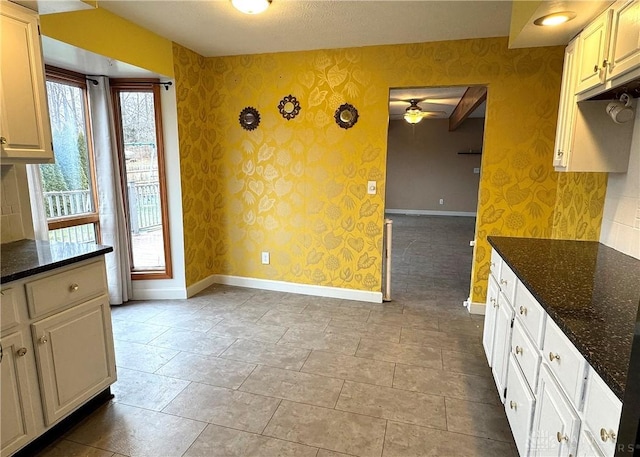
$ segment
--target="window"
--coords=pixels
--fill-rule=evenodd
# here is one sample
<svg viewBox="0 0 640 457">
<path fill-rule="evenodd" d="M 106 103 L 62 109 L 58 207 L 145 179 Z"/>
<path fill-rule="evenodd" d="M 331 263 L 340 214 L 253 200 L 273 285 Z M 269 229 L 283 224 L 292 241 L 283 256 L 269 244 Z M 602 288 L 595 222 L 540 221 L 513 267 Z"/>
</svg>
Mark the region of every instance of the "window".
<svg viewBox="0 0 640 457">
<path fill-rule="evenodd" d="M 132 279 L 157 279 L 171 278 L 170 249 L 168 227 L 168 213 L 166 199 L 163 146 L 159 86 L 156 81 L 142 80 L 111 80 L 111 85 L 120 160 L 123 178 L 123 191 L 130 234 L 129 238 L 132 270 Z"/>
<path fill-rule="evenodd" d="M 97 209 L 92 145 L 87 115 L 88 111 L 85 76 L 47 66 L 46 72 L 47 80 L 46 84 L 55 159 L 55 164 L 40 164 L 44 204 L 49 230 L 49 237 L 51 241 L 99 242 L 99 218 Z"/>
</svg>

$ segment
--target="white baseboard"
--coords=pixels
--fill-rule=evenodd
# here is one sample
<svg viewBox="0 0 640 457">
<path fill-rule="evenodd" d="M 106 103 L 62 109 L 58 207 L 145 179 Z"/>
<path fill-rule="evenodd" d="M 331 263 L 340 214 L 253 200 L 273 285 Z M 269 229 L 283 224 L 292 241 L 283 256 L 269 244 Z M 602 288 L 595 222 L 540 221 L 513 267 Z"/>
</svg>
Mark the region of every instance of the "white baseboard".
<svg viewBox="0 0 640 457">
<path fill-rule="evenodd" d="M 485 315 L 486 305 L 485 303 L 471 302 L 469 298 L 463 302 L 463 306 L 468 309 L 469 313 L 472 314 L 481 315 Z"/>
<path fill-rule="evenodd" d="M 397 209 L 385 209 L 385 213 L 391 214 L 410 215 L 424 215 L 447 216 L 455 216 L 472 217 L 476 217 L 477 213 L 475 212 L 446 211 L 426 210 Z"/>
<path fill-rule="evenodd" d="M 187 291 L 183 288 L 162 288 L 160 289 L 136 289 L 132 290 L 132 300 L 160 300 L 167 299 L 171 300 L 180 299 L 187 299 Z"/>
<path fill-rule="evenodd" d="M 290 282 L 224 275 L 211 275 L 211 276 L 187 288 L 189 297 L 190 297 L 210 286 L 215 283 L 242 287 L 301 294 L 324 297 L 344 299 L 367 302 L 382 303 L 382 292 L 363 291 L 359 290 L 333 287 L 302 284 Z"/>
</svg>

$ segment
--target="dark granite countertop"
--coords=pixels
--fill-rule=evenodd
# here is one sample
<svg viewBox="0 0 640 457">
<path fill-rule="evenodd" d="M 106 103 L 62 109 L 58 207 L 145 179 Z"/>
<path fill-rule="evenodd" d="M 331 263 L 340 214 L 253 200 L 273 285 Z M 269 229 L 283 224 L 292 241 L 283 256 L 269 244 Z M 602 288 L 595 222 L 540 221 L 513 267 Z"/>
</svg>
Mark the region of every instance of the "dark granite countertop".
<svg viewBox="0 0 640 457">
<path fill-rule="evenodd" d="M 22 240 L 0 245 L 0 267 L 1 271 L 0 284 L 6 283 L 60 267 L 68 265 L 113 251 L 113 247 L 89 243 L 76 243 L 27 240 Z"/>
<path fill-rule="evenodd" d="M 640 261 L 596 242 L 500 237 L 489 237 L 489 241 L 522 282 L 617 396 L 623 401 L 636 319 L 639 311 L 640 295 Z"/>
</svg>

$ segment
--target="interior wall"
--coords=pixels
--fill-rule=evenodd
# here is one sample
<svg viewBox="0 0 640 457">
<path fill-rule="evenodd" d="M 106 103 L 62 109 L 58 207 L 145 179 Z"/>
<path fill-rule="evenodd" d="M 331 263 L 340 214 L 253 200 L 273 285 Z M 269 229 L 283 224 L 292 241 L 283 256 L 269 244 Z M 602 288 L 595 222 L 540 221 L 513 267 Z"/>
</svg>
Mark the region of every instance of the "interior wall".
<svg viewBox="0 0 640 457">
<path fill-rule="evenodd" d="M 604 207 L 604 212 L 600 242 L 635 258 L 640 259 L 640 116 L 636 114 L 629 164 L 627 173 L 611 173 L 609 176 Z"/>
<path fill-rule="evenodd" d="M 207 67 L 200 73 L 200 57 L 176 45 L 174 51 L 178 91 L 185 91 L 178 101 L 180 131 L 187 280 L 188 286 L 215 274 L 221 274 L 372 291 L 381 291 L 383 200 L 385 183 L 389 88 L 486 84 L 489 89 L 472 279 L 472 301 L 485 302 L 490 259 L 487 235 L 548 237 L 552 236 L 559 175 L 552 170 L 552 159 L 564 48 L 507 49 L 507 38 L 484 39 L 203 59 Z M 352 103 L 359 111 L 358 123 L 348 131 L 338 128 L 333 121 L 334 110 L 343 102 Z M 303 107 L 299 116 L 287 122 L 276 110 L 281 98 L 290 94 L 295 95 Z M 238 124 L 238 114 L 247 105 L 259 109 L 262 121 L 256 130 L 246 132 Z M 378 195 L 366 195 L 366 180 L 377 180 Z M 260 251 L 271 251 L 271 265 L 260 265 Z M 588 218 L 598 228 L 603 207 Z M 184 143 L 190 149 L 183 152 L 183 131 L 196 141 Z M 563 185 L 572 190 L 573 181 Z"/>
<path fill-rule="evenodd" d="M 393 120 L 389 122 L 387 157 L 387 181 L 385 203 L 387 211 L 437 212 L 476 213 L 481 161 L 481 155 L 458 154 L 471 151 L 480 152 L 482 148 L 484 128 L 484 118 L 468 118 L 457 130 L 449 132 L 449 119 L 426 119 L 415 125 L 411 125 L 403 120 Z M 444 204 L 438 202 L 443 198 Z M 479 170 L 474 174 L 474 168 Z"/>
</svg>

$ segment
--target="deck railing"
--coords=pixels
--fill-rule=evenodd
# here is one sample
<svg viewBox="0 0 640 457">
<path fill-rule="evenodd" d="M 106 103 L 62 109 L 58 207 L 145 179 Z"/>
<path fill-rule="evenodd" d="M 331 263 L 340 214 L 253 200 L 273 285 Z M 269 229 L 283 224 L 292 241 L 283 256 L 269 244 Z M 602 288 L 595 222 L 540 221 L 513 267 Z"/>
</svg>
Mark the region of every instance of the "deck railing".
<svg viewBox="0 0 640 457">
<path fill-rule="evenodd" d="M 161 226 L 162 221 L 161 216 L 159 181 L 128 183 L 128 195 L 131 218 L 130 217 L 131 230 L 134 234 Z M 44 192 L 45 212 L 48 218 L 59 218 L 89 213 L 93 212 L 91 195 L 89 190 L 76 190 L 72 191 L 62 191 Z M 56 231 L 55 240 L 62 241 L 75 241 L 80 242 L 93 241 L 93 234 L 89 240 L 87 238 L 93 230 L 86 231 L 83 225 L 79 227 L 71 227 L 67 230 Z"/>
</svg>

